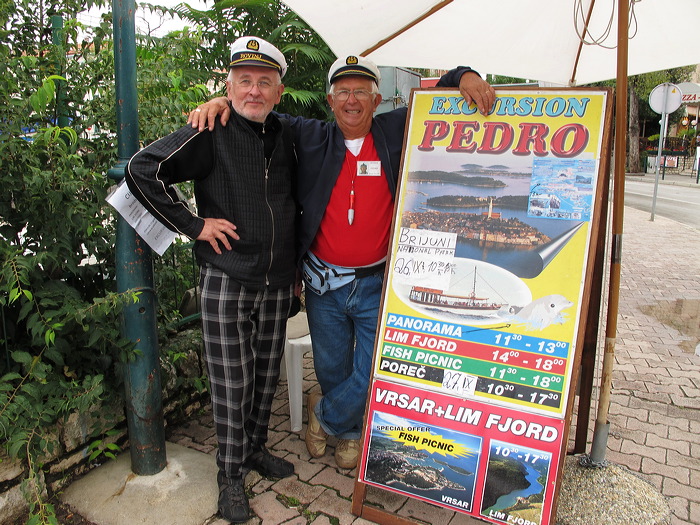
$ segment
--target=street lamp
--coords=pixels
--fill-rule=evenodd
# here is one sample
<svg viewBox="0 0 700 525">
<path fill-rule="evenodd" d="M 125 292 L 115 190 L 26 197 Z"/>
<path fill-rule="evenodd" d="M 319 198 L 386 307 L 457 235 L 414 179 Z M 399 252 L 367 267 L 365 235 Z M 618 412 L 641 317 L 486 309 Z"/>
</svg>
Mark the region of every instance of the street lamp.
<svg viewBox="0 0 700 525">
<path fill-rule="evenodd" d="M 688 116 L 682 118 L 681 122 L 680 122 L 682 126 L 688 128 L 686 129 L 696 128 L 698 122 L 697 119 L 694 119 L 690 120 Z"/>
</svg>

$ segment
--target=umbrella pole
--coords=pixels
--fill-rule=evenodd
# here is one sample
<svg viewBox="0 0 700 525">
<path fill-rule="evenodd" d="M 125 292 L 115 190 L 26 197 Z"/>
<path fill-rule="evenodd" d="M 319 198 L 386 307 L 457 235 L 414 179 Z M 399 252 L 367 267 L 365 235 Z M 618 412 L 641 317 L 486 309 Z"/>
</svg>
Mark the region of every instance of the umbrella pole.
<svg viewBox="0 0 700 525">
<path fill-rule="evenodd" d="M 618 33 L 615 142 L 613 201 L 611 262 L 605 345 L 599 403 L 590 459 L 592 466 L 604 466 L 609 429 L 608 415 L 612 384 L 612 372 L 614 366 L 621 268 L 622 236 L 623 230 L 626 151 L 627 110 L 628 24 L 629 9 L 627 0 L 618 0 Z"/>
</svg>

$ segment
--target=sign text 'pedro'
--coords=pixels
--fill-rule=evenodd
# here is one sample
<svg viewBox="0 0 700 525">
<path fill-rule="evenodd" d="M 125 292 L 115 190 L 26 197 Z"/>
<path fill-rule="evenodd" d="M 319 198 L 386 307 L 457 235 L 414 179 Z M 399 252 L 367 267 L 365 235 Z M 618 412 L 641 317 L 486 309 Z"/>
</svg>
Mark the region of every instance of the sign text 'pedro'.
<svg viewBox="0 0 700 525">
<path fill-rule="evenodd" d="M 580 122 L 561 123 L 554 127 L 542 121 L 542 117 L 571 119 L 584 117 L 590 98 L 586 96 L 528 97 L 517 98 L 513 96 L 499 97 L 491 114 L 492 119 L 484 122 L 477 120 L 462 120 L 458 117 L 476 115 L 476 106 L 467 106 L 462 96 L 434 96 L 428 113 L 432 118 L 424 120 L 424 133 L 417 149 L 421 151 L 432 151 L 438 143 L 447 142 L 445 152 L 459 152 L 495 155 L 511 150 L 513 155 L 534 155 L 542 157 L 549 155 L 562 158 L 571 158 L 580 155 L 586 148 L 590 139 L 589 129 Z M 519 117 L 525 119 L 515 124 L 497 117 Z M 443 120 L 438 117 L 449 115 L 458 119 Z M 481 131 L 481 138 L 477 141 L 475 135 Z"/>
</svg>

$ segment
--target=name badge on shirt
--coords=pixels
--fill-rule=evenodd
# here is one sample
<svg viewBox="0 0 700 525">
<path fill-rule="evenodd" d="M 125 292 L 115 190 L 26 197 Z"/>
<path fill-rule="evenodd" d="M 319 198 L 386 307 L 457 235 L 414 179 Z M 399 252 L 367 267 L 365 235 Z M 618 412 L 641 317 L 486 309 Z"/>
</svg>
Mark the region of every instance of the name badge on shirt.
<svg viewBox="0 0 700 525">
<path fill-rule="evenodd" d="M 381 176 L 381 161 L 359 161 L 357 165 L 357 176 Z"/>
</svg>

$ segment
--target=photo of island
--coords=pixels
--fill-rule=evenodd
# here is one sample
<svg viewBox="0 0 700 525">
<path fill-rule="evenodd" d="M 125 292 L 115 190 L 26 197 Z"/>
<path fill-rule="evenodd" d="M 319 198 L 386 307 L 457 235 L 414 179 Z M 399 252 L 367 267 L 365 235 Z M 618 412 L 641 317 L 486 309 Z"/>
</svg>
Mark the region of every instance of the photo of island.
<svg viewBox="0 0 700 525">
<path fill-rule="evenodd" d="M 441 194 L 425 198 L 425 209 L 418 211 L 404 211 L 402 222 L 403 227 L 412 227 L 457 233 L 462 241 L 476 241 L 479 245 L 496 249 L 501 245 L 513 248 L 526 248 L 543 245 L 550 241 L 550 237 L 515 216 L 506 217 L 496 209 L 526 210 L 528 205 L 527 195 L 483 195 Z M 508 184 L 494 177 L 464 175 L 460 173 L 437 171 L 417 171 L 409 173 L 409 181 L 419 184 L 428 184 L 455 185 L 473 188 L 499 189 L 508 188 Z M 465 208 L 472 209 L 472 212 L 459 211 Z"/>
<path fill-rule="evenodd" d="M 393 491 L 429 500 L 441 505 L 469 512 L 473 506 L 475 479 L 480 457 L 481 438 L 440 427 L 433 426 L 381 412 L 374 411 L 371 423 L 371 435 L 366 459 L 364 480 Z"/>
<path fill-rule="evenodd" d="M 536 159 L 513 159 L 513 166 L 504 165 L 457 164 L 450 155 L 426 157 L 420 151 L 412 154 L 411 167 L 405 174 L 402 183 L 406 188 L 400 218 L 401 227 L 455 233 L 458 237 L 455 256 L 487 262 L 501 267 L 521 278 L 534 278 L 546 267 L 584 222 L 590 219 L 594 178 L 595 160 L 576 160 L 567 166 L 564 160 Z M 561 173 L 571 174 L 571 178 L 559 177 L 550 182 L 549 175 L 553 167 L 561 167 Z M 538 182 L 533 182 L 535 165 L 538 171 Z M 424 165 L 432 169 L 420 169 Z"/>
<path fill-rule="evenodd" d="M 528 523 L 539 525 L 542 519 L 542 509 L 551 463 L 551 454 L 524 447 L 516 447 L 511 444 L 495 440 L 491 442 L 481 507 L 481 516 L 506 523 Z"/>
</svg>

